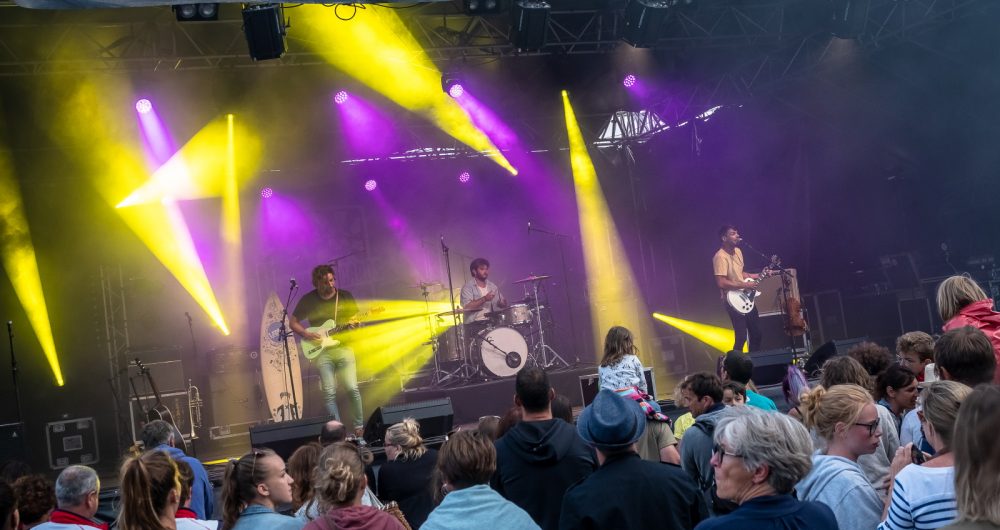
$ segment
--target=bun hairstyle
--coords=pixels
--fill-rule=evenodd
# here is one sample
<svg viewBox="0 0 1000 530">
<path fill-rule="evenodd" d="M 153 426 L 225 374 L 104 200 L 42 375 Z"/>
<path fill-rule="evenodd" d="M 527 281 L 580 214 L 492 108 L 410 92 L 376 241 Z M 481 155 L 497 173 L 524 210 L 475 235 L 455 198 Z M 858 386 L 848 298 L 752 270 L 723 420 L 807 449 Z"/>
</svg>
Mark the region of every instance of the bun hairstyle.
<svg viewBox="0 0 1000 530">
<path fill-rule="evenodd" d="M 272 456 L 278 456 L 271 449 L 263 448 L 261 449 L 254 449 L 240 458 L 231 460 L 227 466 L 222 492 L 223 514 L 223 528 L 228 530 L 233 528 L 243 508 L 258 497 L 257 486 L 267 478 L 263 461 Z"/>
<path fill-rule="evenodd" d="M 165 528 L 160 521 L 160 515 L 166 515 L 170 493 L 175 491 L 178 500 L 180 493 L 179 473 L 175 463 L 171 457 L 162 451 L 151 451 L 138 456 L 127 459 L 121 467 L 120 475 L 121 507 L 118 519 L 118 528 L 122 530 L 161 530 Z"/>
<path fill-rule="evenodd" d="M 314 495 L 319 502 L 321 511 L 325 511 L 332 507 L 351 505 L 358 493 L 365 483 L 365 466 L 371 463 L 373 458 L 371 453 L 350 442 L 338 442 L 325 448 L 319 458 Z"/>
<path fill-rule="evenodd" d="M 938 381 L 932 383 L 925 389 L 922 413 L 926 422 L 932 425 L 945 446 L 934 449 L 939 452 L 951 446 L 955 423 L 961 405 L 964 400 L 972 391 L 970 387 L 954 381 Z"/>
<path fill-rule="evenodd" d="M 856 385 L 835 385 L 828 389 L 820 385 L 802 394 L 800 408 L 803 422 L 808 428 L 815 429 L 818 435 L 825 440 L 832 440 L 836 433 L 836 424 L 841 423 L 853 425 L 859 417 L 864 406 L 874 401 L 866 389 Z"/>
<path fill-rule="evenodd" d="M 423 443 L 423 439 L 420 434 L 420 425 L 414 418 L 406 418 L 402 421 L 391 426 L 387 429 L 385 439 L 386 443 L 400 448 L 400 454 L 397 459 L 405 461 L 410 461 L 418 459 L 426 452 L 426 448 Z"/>
</svg>

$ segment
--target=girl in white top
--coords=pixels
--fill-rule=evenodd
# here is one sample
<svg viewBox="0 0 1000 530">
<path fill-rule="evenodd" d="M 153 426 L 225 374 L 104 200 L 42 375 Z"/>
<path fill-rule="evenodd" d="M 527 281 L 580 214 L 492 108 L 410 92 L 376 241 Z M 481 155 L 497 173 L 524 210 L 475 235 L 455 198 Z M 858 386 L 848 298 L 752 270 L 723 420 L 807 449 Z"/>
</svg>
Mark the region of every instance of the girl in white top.
<svg viewBox="0 0 1000 530">
<path fill-rule="evenodd" d="M 607 333 L 604 346 L 604 353 L 599 370 L 599 388 L 613 390 L 635 386 L 644 393 L 648 393 L 642 364 L 637 355 L 637 348 L 634 344 L 632 333 L 626 328 L 621 326 L 614 326 Z"/>
</svg>

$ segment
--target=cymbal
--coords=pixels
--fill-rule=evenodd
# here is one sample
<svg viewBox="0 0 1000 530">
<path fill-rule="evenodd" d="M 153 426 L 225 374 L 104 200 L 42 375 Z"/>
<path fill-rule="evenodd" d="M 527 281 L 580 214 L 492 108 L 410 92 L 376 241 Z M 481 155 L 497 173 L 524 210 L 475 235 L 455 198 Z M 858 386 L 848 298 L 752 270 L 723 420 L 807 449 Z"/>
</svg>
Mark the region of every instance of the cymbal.
<svg viewBox="0 0 1000 530">
<path fill-rule="evenodd" d="M 475 312 L 481 309 L 466 309 L 459 307 L 454 310 L 454 312 L 450 310 L 442 312 L 436 314 L 437 317 L 441 318 L 451 316 L 454 314 L 457 315 L 462 316 L 466 313 Z"/>
<path fill-rule="evenodd" d="M 531 275 L 527 277 L 513 282 L 513 283 L 517 284 L 529 282 L 545 280 L 546 279 L 551 278 L 551 275 Z"/>
</svg>

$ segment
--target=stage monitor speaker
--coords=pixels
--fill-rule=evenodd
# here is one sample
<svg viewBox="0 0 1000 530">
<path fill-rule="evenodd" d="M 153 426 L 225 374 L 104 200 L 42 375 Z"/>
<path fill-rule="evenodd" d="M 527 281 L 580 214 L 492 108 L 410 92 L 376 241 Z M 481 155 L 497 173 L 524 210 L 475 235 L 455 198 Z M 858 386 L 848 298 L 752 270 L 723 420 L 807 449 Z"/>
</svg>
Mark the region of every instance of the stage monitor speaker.
<svg viewBox="0 0 1000 530">
<path fill-rule="evenodd" d="M 797 354 L 789 348 L 758 351 L 750 353 L 751 360 L 753 361 L 752 380 L 756 386 L 765 386 L 769 385 L 780 384 L 786 375 L 787 366 L 797 358 Z"/>
<path fill-rule="evenodd" d="M 850 348 L 869 339 L 866 337 L 862 337 L 843 340 L 833 340 L 823 344 L 812 353 L 803 368 L 808 377 L 817 377 L 822 366 L 829 359 L 839 355 L 846 355 Z"/>
<path fill-rule="evenodd" d="M 388 427 L 401 421 L 405 418 L 412 418 L 418 420 L 420 424 L 420 431 L 423 438 L 446 435 L 452 429 L 454 417 L 453 409 L 450 396 L 426 401 L 387 406 L 376 409 L 369 418 L 364 430 L 364 438 L 370 444 L 381 444 L 384 440 L 386 431 Z"/>
<path fill-rule="evenodd" d="M 252 426 L 249 430 L 250 441 L 253 448 L 267 447 L 273 450 L 286 461 L 296 449 L 307 443 L 317 441 L 324 424 L 332 418 L 326 417 L 317 417 Z"/>
<path fill-rule="evenodd" d="M 0 424 L 0 463 L 10 460 L 18 460 L 23 462 L 27 461 L 27 443 L 24 438 L 24 425 L 19 421 L 14 423 Z"/>
</svg>

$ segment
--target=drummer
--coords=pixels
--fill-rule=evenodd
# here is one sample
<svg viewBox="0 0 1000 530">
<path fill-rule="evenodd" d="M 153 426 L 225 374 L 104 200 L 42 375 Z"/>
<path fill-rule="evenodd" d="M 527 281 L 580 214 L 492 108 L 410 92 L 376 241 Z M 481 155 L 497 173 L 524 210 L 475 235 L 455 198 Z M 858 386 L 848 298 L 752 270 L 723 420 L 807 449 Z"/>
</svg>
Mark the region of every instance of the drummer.
<svg viewBox="0 0 1000 530">
<path fill-rule="evenodd" d="M 464 313 L 465 323 L 479 331 L 486 328 L 489 322 L 489 313 L 494 313 L 507 306 L 507 303 L 496 284 L 488 280 L 490 265 L 489 261 L 484 258 L 475 258 L 470 265 L 471 278 L 466 282 L 461 291 L 460 298 Z"/>
</svg>

